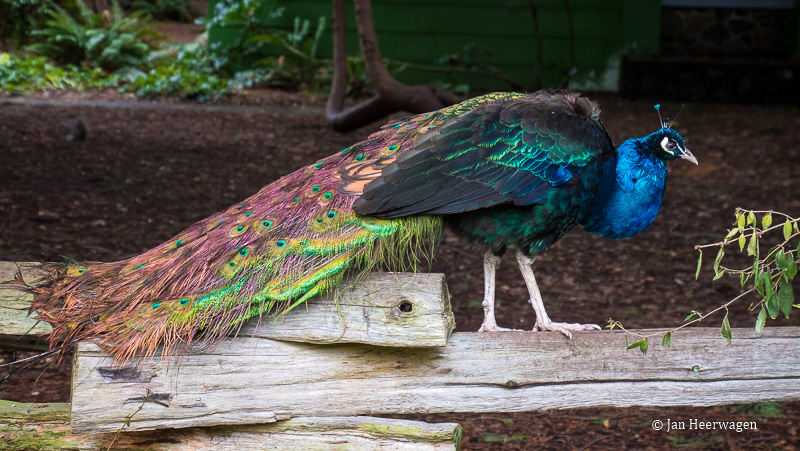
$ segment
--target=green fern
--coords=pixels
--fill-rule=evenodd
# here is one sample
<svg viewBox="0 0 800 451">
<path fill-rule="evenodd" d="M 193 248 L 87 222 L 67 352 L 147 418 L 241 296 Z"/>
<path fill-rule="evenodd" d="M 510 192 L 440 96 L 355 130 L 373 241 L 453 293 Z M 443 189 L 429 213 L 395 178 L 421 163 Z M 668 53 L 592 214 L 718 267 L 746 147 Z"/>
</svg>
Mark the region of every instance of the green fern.
<svg viewBox="0 0 800 451">
<path fill-rule="evenodd" d="M 28 50 L 50 58 L 60 64 L 84 64 L 109 70 L 140 65 L 153 47 L 148 39 L 153 40 L 161 37 L 151 29 L 150 18 L 139 10 L 126 17 L 118 2 L 112 1 L 109 14 L 95 13 L 81 0 L 74 0 L 75 10 L 71 12 L 59 6 L 54 5 L 53 10 L 48 13 L 49 19 L 40 24 L 40 28 L 31 33 L 40 41 L 28 46 Z"/>
</svg>

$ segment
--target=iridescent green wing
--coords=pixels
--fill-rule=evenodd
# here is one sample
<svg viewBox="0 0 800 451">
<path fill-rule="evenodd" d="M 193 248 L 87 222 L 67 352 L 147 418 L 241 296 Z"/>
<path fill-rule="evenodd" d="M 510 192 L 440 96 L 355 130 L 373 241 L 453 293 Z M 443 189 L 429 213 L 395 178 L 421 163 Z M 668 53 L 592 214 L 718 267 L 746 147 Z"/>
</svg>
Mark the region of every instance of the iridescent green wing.
<svg viewBox="0 0 800 451">
<path fill-rule="evenodd" d="M 353 205 L 358 214 L 394 217 L 416 214 L 441 214 L 462 212 L 504 203 L 528 205 L 538 202 L 549 190 L 569 188 L 589 164 L 605 160 L 614 154 L 613 144 L 598 119 L 599 109 L 590 101 L 573 94 L 539 92 L 523 98 L 504 99 L 482 104 L 432 129 L 415 140 L 412 148 L 400 154 L 394 162 L 384 167 L 380 176 L 366 185 L 362 195 Z"/>
</svg>

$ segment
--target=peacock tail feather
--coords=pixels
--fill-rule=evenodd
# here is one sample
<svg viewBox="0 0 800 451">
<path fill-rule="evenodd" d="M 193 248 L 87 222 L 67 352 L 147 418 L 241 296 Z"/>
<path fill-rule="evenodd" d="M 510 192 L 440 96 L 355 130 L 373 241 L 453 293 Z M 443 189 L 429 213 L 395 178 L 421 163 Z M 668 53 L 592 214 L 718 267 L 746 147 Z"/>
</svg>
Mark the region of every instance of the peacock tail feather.
<svg viewBox="0 0 800 451">
<path fill-rule="evenodd" d="M 164 243 L 140 255 L 118 262 L 49 264 L 49 284 L 31 289 L 36 294 L 33 308 L 40 319 L 54 324 L 49 339 L 52 347 L 77 340 L 91 340 L 108 350 L 120 363 L 137 356 L 152 356 L 159 347 L 187 349 L 201 330 L 205 340 L 217 340 L 235 330 L 245 320 L 255 316 L 285 313 L 316 295 L 334 290 L 348 270 L 365 271 L 379 267 L 396 270 L 414 269 L 419 260 L 432 257 L 434 245 L 442 232 L 443 222 L 441 215 L 415 215 L 383 219 L 355 214 L 353 204 L 368 183 L 380 175 L 382 169 L 415 145 L 416 141 L 444 123 L 487 102 L 520 98 L 524 94 L 494 93 L 439 110 L 390 123 L 364 141 L 277 180 L 244 201 L 195 224 Z"/>
</svg>

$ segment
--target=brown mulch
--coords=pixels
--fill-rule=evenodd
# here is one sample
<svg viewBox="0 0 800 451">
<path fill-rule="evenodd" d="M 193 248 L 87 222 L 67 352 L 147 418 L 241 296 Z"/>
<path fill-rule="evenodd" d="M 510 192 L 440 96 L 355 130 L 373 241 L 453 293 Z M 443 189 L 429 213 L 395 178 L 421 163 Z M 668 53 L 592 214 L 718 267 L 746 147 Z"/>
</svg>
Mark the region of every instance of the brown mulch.
<svg viewBox="0 0 800 451">
<path fill-rule="evenodd" d="M 189 225 L 244 198 L 280 176 L 367 137 L 380 123 L 343 135 L 327 129 L 323 115 L 299 107 L 323 108 L 325 100 L 277 91 L 253 91 L 211 103 L 264 107 L 263 113 L 251 108 L 214 111 L 203 109 L 134 109 L 84 106 L 0 104 L 0 260 L 59 260 L 62 254 L 83 261 L 118 260 L 137 254 L 165 241 Z M 774 209 L 800 217 L 799 147 L 797 143 L 800 115 L 795 107 L 688 104 L 677 126 L 701 164 L 697 167 L 679 161 L 672 165 L 664 206 L 655 224 L 632 240 L 611 241 L 576 230 L 538 258 L 534 267 L 550 316 L 558 321 L 605 323 L 608 318 L 620 319 L 628 328 L 677 326 L 692 309 L 708 311 L 739 293 L 738 280 L 724 279 L 711 283 L 710 254 L 699 281 L 694 281 L 697 253 L 692 246 L 720 240 L 730 226 L 735 208 Z M 465 427 L 464 449 L 590 448 L 594 449 L 743 448 L 788 448 L 800 446 L 796 425 L 800 403 L 766 407 L 766 413 L 743 407 L 592 409 L 523 413 L 424 415 L 412 417 L 429 421 L 457 421 Z M 476 331 L 482 319 L 482 268 L 480 255 L 448 234 L 431 270 L 446 273 L 459 331 Z M 69 400 L 69 364 L 54 370 L 31 369 L 0 385 L 0 398 L 25 402 L 56 402 Z M 604 121 L 615 142 L 652 131 L 658 122 L 650 102 L 628 102 L 606 95 L 600 97 Z M 526 301 L 527 292 L 509 255 L 498 273 L 498 322 L 503 326 L 531 328 L 534 316 Z M 654 419 L 757 421 L 758 431 L 655 431 L 650 426 Z M 35 99 L 86 100 L 127 100 L 115 92 L 37 94 Z M 732 327 L 752 327 L 756 316 L 747 310 L 750 299 L 733 306 L 730 313 Z M 68 141 L 59 130 L 81 120 L 88 130 L 86 140 Z M 770 321 L 767 327 L 799 324 L 800 314 L 791 319 Z M 663 111 L 677 111 L 677 105 L 663 105 Z M 718 327 L 721 316 L 705 324 Z"/>
</svg>

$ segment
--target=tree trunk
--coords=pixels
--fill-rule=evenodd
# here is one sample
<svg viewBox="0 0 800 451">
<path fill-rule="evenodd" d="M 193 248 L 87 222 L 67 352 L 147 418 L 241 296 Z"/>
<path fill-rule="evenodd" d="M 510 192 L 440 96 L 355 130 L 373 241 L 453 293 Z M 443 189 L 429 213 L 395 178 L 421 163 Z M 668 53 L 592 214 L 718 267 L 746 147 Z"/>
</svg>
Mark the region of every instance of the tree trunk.
<svg viewBox="0 0 800 451">
<path fill-rule="evenodd" d="M 326 106 L 326 116 L 329 124 L 334 130 L 344 132 L 354 129 L 380 118 L 384 117 L 396 110 L 392 107 L 378 94 L 349 108 L 344 109 L 344 103 L 347 87 L 347 77 L 346 30 L 345 0 L 333 0 L 333 76 L 331 90 Z"/>
<path fill-rule="evenodd" d="M 334 73 L 331 93 L 327 103 L 326 114 L 329 123 L 336 131 L 347 131 L 378 119 L 398 110 L 404 110 L 413 113 L 419 113 L 436 110 L 460 101 L 458 96 L 432 86 L 409 86 L 396 81 L 385 67 L 381 58 L 373 22 L 370 0 L 354 0 L 359 41 L 367 74 L 378 92 L 376 96 L 347 109 L 343 109 L 347 83 L 346 58 L 346 23 L 344 7 L 344 0 L 334 0 L 333 22 L 334 44 Z"/>
</svg>

